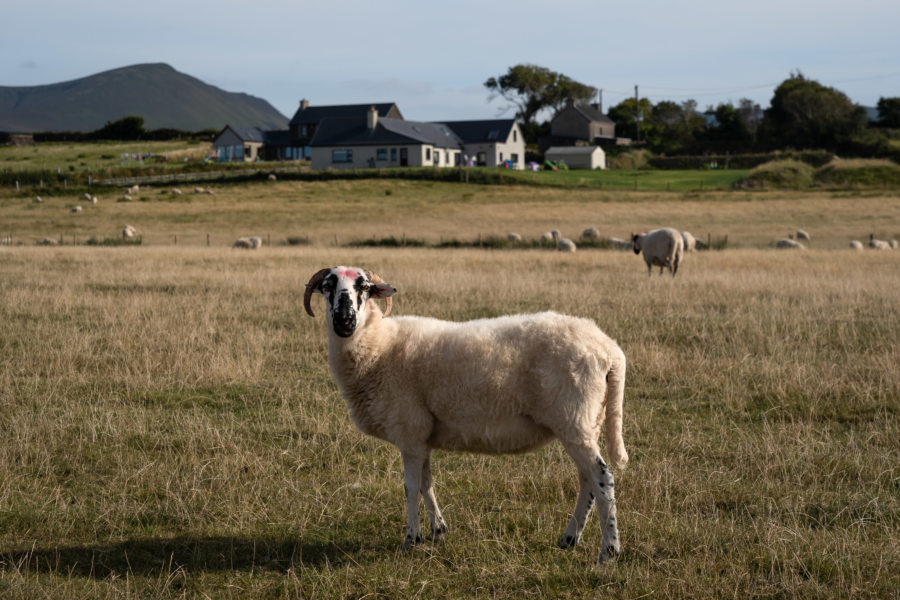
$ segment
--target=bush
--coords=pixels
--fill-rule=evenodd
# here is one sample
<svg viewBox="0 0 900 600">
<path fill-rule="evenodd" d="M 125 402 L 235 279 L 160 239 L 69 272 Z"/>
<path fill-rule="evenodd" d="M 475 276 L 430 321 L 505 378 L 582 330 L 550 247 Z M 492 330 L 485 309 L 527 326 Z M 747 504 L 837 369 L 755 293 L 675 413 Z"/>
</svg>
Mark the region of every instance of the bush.
<svg viewBox="0 0 900 600">
<path fill-rule="evenodd" d="M 848 186 L 895 186 L 900 185 L 900 165 L 886 159 L 854 159 L 848 160 L 836 159 L 817 170 L 815 174 L 815 181 L 825 184 Z"/>
<path fill-rule="evenodd" d="M 735 188 L 783 188 L 800 189 L 808 187 L 813 183 L 814 170 L 809 164 L 796 160 L 788 160 L 771 161 L 755 168 L 745 177 L 733 183 Z"/>
</svg>

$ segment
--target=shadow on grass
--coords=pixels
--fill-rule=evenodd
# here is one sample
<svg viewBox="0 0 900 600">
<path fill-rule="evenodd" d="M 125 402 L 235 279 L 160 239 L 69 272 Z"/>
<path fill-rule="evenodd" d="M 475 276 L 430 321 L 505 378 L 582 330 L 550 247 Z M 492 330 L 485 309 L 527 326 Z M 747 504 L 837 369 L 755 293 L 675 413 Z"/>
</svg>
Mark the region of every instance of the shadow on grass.
<svg viewBox="0 0 900 600">
<path fill-rule="evenodd" d="M 26 550 L 0 551 L 0 570 L 7 571 L 14 570 L 35 573 L 50 573 L 98 578 L 127 574 L 150 575 L 175 571 L 198 572 L 266 570 L 281 572 L 305 567 L 336 566 L 349 562 L 356 564 L 373 554 L 382 555 L 396 550 L 396 546 L 391 548 L 363 545 L 357 542 L 309 541 L 292 538 L 278 539 L 253 539 L 226 537 L 176 537 L 130 540 L 119 543 L 45 548 L 35 547 Z"/>
</svg>

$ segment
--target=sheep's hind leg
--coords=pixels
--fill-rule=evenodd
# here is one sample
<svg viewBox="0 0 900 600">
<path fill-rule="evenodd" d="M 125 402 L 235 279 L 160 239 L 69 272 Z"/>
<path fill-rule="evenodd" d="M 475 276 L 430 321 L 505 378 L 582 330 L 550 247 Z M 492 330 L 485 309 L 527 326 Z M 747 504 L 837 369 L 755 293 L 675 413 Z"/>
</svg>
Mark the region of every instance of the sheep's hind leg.
<svg viewBox="0 0 900 600">
<path fill-rule="evenodd" d="M 423 459 L 421 455 L 401 450 L 404 467 L 404 487 L 407 505 L 407 526 L 403 546 L 408 548 L 423 541 L 419 524 L 419 513 L 418 500 L 423 478 L 424 464 L 427 458 Z"/>
<path fill-rule="evenodd" d="M 597 505 L 597 510 L 602 530 L 601 553 L 599 559 L 600 563 L 613 559 L 621 553 L 621 545 L 617 526 L 614 490 L 614 478 L 610 470 L 601 457 L 597 443 L 586 446 L 579 444 L 565 444 L 565 448 L 575 461 L 580 472 L 590 473 L 590 482 Z"/>
<path fill-rule="evenodd" d="M 449 530 L 443 518 L 433 489 L 433 482 L 430 464 L 430 454 L 425 460 L 422 469 L 422 474 L 420 491 L 424 500 L 425 506 L 428 516 L 431 529 L 431 539 L 438 540 Z"/>
<path fill-rule="evenodd" d="M 572 547 L 579 543 L 587 520 L 594 503 L 594 496 L 592 490 L 593 486 L 589 477 L 579 472 L 580 487 L 578 497 L 573 515 L 563 535 L 558 542 L 559 547 L 564 549 Z"/>
</svg>

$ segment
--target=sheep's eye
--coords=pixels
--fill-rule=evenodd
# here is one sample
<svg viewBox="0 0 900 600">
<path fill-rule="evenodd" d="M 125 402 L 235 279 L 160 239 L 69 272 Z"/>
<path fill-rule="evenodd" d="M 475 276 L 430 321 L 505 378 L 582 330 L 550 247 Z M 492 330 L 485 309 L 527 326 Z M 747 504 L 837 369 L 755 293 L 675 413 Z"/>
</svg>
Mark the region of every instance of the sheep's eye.
<svg viewBox="0 0 900 600">
<path fill-rule="evenodd" d="M 323 284 L 322 287 L 323 292 L 329 292 L 332 290 L 332 286 L 331 285 L 326 283 L 327 284 Z"/>
</svg>

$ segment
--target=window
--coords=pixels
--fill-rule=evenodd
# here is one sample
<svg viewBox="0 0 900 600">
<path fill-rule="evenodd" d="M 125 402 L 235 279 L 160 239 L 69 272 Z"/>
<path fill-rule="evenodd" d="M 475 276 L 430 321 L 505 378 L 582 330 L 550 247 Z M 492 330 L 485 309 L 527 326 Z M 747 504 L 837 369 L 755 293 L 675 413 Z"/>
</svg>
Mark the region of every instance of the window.
<svg viewBox="0 0 900 600">
<path fill-rule="evenodd" d="M 487 139 L 490 141 L 494 141 L 498 139 L 499 135 L 499 131 L 497 130 L 491 130 L 488 134 Z"/>
<path fill-rule="evenodd" d="M 303 136 L 307 136 L 308 131 L 307 129 L 307 125 L 301 125 L 300 128 L 300 135 Z"/>
<path fill-rule="evenodd" d="M 332 163 L 353 163 L 353 149 L 336 149 L 332 151 Z"/>
<path fill-rule="evenodd" d="M 252 155 L 252 150 L 251 146 L 247 145 L 248 146 L 244 146 L 244 151 L 243 153 L 244 157 L 251 157 Z"/>
<path fill-rule="evenodd" d="M 517 131 L 515 130 L 513 130 L 513 141 L 516 142 L 517 142 Z"/>
<path fill-rule="evenodd" d="M 519 162 L 518 154 L 514 153 L 512 154 L 511 155 L 511 162 L 515 165 L 517 165 Z"/>
<path fill-rule="evenodd" d="M 377 160 L 382 161 L 386 161 L 388 157 L 388 153 L 387 148 L 378 148 L 376 152 L 376 156 Z"/>
<path fill-rule="evenodd" d="M 395 148 L 391 148 L 390 151 L 390 161 L 392 162 L 396 162 L 397 160 L 397 149 Z"/>
<path fill-rule="evenodd" d="M 425 159 L 426 161 L 430 161 L 431 159 L 431 149 L 430 147 L 425 149 Z"/>
<path fill-rule="evenodd" d="M 304 148 L 303 146 L 304 156 L 306 158 L 310 158 L 311 156 L 311 147 L 309 146 L 305 146 Z"/>
<path fill-rule="evenodd" d="M 500 152 L 499 155 L 499 161 L 501 164 L 504 160 L 503 156 L 503 152 Z"/>
</svg>

